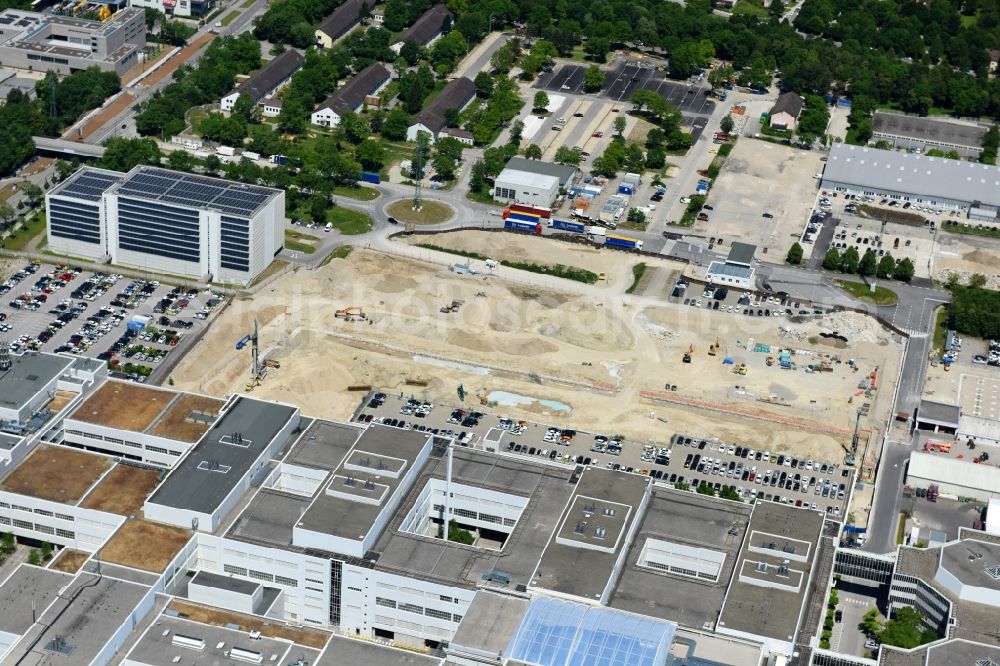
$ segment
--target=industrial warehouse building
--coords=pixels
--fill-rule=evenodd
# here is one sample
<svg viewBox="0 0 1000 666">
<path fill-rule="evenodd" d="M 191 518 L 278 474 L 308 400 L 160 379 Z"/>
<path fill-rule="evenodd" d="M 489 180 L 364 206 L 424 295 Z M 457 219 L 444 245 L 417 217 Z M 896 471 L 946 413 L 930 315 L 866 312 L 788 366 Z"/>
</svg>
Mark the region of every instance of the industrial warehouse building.
<svg viewBox="0 0 1000 666">
<path fill-rule="evenodd" d="M 995 221 L 1000 203 L 1000 167 L 976 163 L 835 143 L 831 148 L 822 179 L 823 189 L 859 195 L 866 195 L 962 211 L 971 219 L 983 221 Z"/>
<path fill-rule="evenodd" d="M 982 124 L 964 122 L 948 118 L 912 116 L 894 112 L 880 110 L 874 112 L 872 142 L 884 141 L 897 148 L 919 153 L 932 149 L 956 152 L 963 157 L 978 158 L 982 151 L 982 143 L 989 127 Z"/>
<path fill-rule="evenodd" d="M 143 11 L 130 8 L 118 12 L 105 22 L 39 13 L 17 9 L 6 9 L 0 12 L 0 62 L 5 67 L 43 72 L 53 71 L 64 76 L 93 66 L 122 75 L 139 63 L 139 55 L 146 43 L 146 26 Z"/>
<path fill-rule="evenodd" d="M 710 284 L 716 284 L 746 288 L 753 286 L 755 269 L 754 265 L 755 245 L 737 242 L 733 242 L 726 260 L 722 262 L 715 261 L 711 262 L 706 274 Z"/>
<path fill-rule="evenodd" d="M 938 454 L 919 452 L 912 452 L 910 457 L 906 480 L 907 484 L 915 488 L 926 488 L 931 485 L 938 485 L 940 495 L 972 497 L 985 502 L 992 498 L 1000 498 L 1000 469 L 992 465 L 974 463 L 968 460 L 949 458 Z"/>
<path fill-rule="evenodd" d="M 57 253 L 202 280 L 247 284 L 269 265 L 284 243 L 284 191 L 139 165 L 126 174 L 84 167 L 45 194 L 49 248 Z"/>
<path fill-rule="evenodd" d="M 494 184 L 494 198 L 500 201 L 521 203 L 542 208 L 551 208 L 561 189 L 569 189 L 578 171 L 575 167 L 517 157 L 513 157 L 508 162 L 505 168 L 497 177 Z"/>
</svg>

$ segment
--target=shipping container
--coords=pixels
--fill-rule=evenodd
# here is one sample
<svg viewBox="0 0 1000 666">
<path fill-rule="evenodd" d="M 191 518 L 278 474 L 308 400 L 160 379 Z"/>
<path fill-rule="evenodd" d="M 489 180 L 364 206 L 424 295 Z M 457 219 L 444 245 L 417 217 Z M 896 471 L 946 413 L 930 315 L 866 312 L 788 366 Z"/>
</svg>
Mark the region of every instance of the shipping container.
<svg viewBox="0 0 1000 666">
<path fill-rule="evenodd" d="M 551 228 L 574 232 L 577 233 L 584 233 L 586 230 L 586 225 L 580 222 L 566 221 L 564 220 L 550 219 L 547 225 Z"/>
<path fill-rule="evenodd" d="M 537 216 L 541 218 L 548 219 L 551 217 L 551 210 L 542 208 L 534 207 L 522 204 L 511 204 L 508 209 L 514 212 L 519 212 Z"/>
</svg>

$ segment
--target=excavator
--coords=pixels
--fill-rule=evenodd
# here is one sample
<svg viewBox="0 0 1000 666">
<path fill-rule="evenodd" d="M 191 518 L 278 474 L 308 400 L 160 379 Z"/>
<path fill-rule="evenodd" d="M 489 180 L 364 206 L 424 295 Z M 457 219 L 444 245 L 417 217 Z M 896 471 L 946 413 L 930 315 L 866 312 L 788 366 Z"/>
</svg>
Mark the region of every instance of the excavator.
<svg viewBox="0 0 1000 666">
<path fill-rule="evenodd" d="M 356 318 L 363 320 L 367 318 L 361 306 L 350 306 L 346 308 L 335 311 L 335 318 L 342 318 L 349 321 Z"/>
<path fill-rule="evenodd" d="M 742 375 L 746 375 L 748 371 L 748 367 L 745 363 L 741 363 L 735 367 L 733 371 L 735 374 Z"/>
<path fill-rule="evenodd" d="M 693 352 L 694 354 L 694 348 L 692 343 L 688 350 L 683 354 L 682 361 L 685 363 L 691 363 L 692 357 Z"/>
<path fill-rule="evenodd" d="M 708 349 L 708 355 L 713 356 L 717 356 L 717 351 L 720 345 L 718 337 L 716 337 L 714 343 L 711 344 Z"/>
</svg>

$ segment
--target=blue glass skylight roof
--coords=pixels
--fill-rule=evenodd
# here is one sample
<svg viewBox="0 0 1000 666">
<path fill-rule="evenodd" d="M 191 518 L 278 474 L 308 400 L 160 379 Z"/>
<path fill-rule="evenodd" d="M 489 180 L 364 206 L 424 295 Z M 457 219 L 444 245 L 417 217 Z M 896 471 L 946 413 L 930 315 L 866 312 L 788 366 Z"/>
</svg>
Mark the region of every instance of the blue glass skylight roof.
<svg viewBox="0 0 1000 666">
<path fill-rule="evenodd" d="M 532 601 L 506 651 L 506 656 L 511 659 L 542 666 L 662 666 L 666 661 L 667 653 L 676 629 L 674 624 L 606 608 L 543 597 L 538 597 Z"/>
</svg>

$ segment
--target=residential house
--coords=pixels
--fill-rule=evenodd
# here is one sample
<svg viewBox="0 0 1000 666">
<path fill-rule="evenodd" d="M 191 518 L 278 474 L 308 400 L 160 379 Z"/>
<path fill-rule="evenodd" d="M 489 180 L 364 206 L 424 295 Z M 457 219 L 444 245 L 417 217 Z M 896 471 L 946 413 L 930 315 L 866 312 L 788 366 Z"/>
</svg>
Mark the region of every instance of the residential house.
<svg viewBox="0 0 1000 666">
<path fill-rule="evenodd" d="M 777 101 L 772 108 L 769 115 L 769 126 L 774 129 L 789 130 L 795 131 L 798 120 L 804 106 L 804 100 L 801 96 L 794 92 L 786 92 L 778 97 Z"/>
<path fill-rule="evenodd" d="M 336 127 L 345 113 L 356 112 L 361 108 L 368 97 L 374 96 L 387 85 L 390 79 L 390 72 L 380 64 L 376 63 L 368 66 L 347 82 L 316 109 L 311 116 L 312 124 L 327 127 Z"/>
<path fill-rule="evenodd" d="M 320 23 L 315 32 L 317 46 L 324 48 L 329 48 L 353 28 L 360 23 L 362 14 L 362 5 L 370 6 L 375 3 L 362 0 L 346 0 L 329 16 Z"/>
<path fill-rule="evenodd" d="M 457 139 L 459 141 L 470 146 L 474 145 L 474 138 L 472 133 L 467 130 L 459 128 L 446 128 L 440 132 L 439 136 L 443 137 L 446 136 Z"/>
<path fill-rule="evenodd" d="M 989 61 L 988 70 L 988 74 L 990 78 L 995 78 L 997 73 L 998 65 L 1000 65 L 1000 50 L 996 49 L 986 49 Z"/>
<path fill-rule="evenodd" d="M 231 112 L 240 95 L 247 95 L 255 105 L 259 105 L 265 98 L 273 96 L 275 92 L 287 83 L 293 74 L 301 68 L 304 60 L 303 55 L 298 51 L 289 49 L 272 59 L 263 67 L 240 84 L 229 94 L 221 98 L 220 109 L 225 112 Z"/>
<path fill-rule="evenodd" d="M 405 42 L 412 42 L 419 46 L 428 46 L 441 36 L 446 19 L 452 16 L 444 5 L 435 5 L 426 11 L 410 28 L 405 31 L 391 47 L 398 54 Z"/>
<path fill-rule="evenodd" d="M 416 141 L 419 132 L 424 132 L 430 135 L 431 144 L 447 126 L 446 112 L 450 110 L 462 111 L 476 98 L 476 87 L 472 80 L 463 77 L 450 81 L 433 99 L 428 106 L 412 120 L 407 132 L 407 141 Z"/>
</svg>

